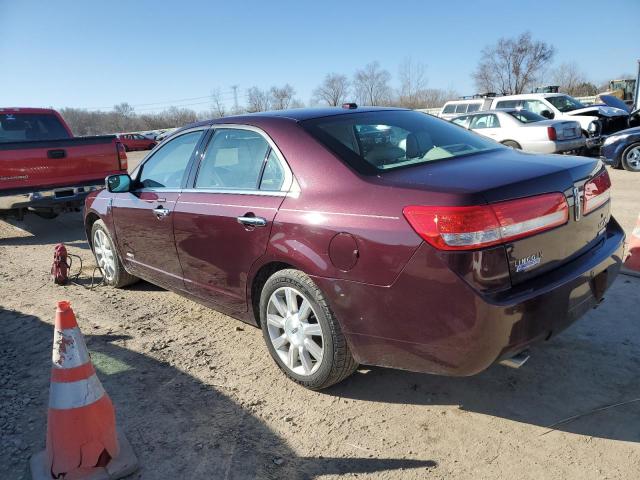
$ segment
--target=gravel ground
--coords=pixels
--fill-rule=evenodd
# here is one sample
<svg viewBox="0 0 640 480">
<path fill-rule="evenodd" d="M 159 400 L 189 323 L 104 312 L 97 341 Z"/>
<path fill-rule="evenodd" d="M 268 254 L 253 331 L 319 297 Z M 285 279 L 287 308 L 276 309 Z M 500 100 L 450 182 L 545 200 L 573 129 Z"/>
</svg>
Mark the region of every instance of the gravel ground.
<svg viewBox="0 0 640 480">
<path fill-rule="evenodd" d="M 472 378 L 447 378 L 376 368 L 363 368 L 342 384 L 320 393 L 308 391 L 285 379 L 269 356 L 259 330 L 144 282 L 120 291 L 102 287 L 91 291 L 77 285 L 58 287 L 50 283 L 48 273 L 55 243 L 62 241 L 85 262 L 81 283 L 87 286 L 94 262 L 83 235 L 80 214 L 70 214 L 48 221 L 34 217 L 20 223 L 0 222 L 0 358 L 0 479 L 29 478 L 28 457 L 44 447 L 54 309 L 57 299 L 70 299 L 101 379 L 116 407 L 119 426 L 124 429 L 140 459 L 141 470 L 131 478 L 239 478 L 336 478 L 340 476 L 385 479 L 405 478 L 637 479 L 640 471 L 640 400 L 640 358 L 639 278 L 620 276 L 603 304 L 557 338 L 533 348 L 531 360 L 518 371 L 497 365 Z M 614 213 L 629 232 L 640 208 L 639 175 L 614 170 Z M 550 425 L 578 414 L 583 416 L 549 429 Z M 596 412 L 599 407 L 632 402 Z M 132 166 L 140 156 L 130 154 Z"/>
</svg>

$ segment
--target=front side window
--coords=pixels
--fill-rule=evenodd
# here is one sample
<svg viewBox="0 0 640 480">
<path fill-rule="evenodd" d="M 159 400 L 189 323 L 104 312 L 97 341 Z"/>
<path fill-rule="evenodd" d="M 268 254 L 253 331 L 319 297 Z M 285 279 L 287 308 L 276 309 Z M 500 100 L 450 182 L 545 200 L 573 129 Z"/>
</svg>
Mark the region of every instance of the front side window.
<svg viewBox="0 0 640 480">
<path fill-rule="evenodd" d="M 567 112 L 575 110 L 582 108 L 585 108 L 585 106 L 574 98 L 567 95 L 563 95 L 559 96 L 555 96 L 549 97 L 545 99 L 561 112 Z"/>
<path fill-rule="evenodd" d="M 452 122 L 453 123 L 464 127 L 467 128 L 469 123 L 469 116 L 461 116 L 453 119 Z"/>
<path fill-rule="evenodd" d="M 259 188 L 258 182 L 269 148 L 269 144 L 263 136 L 256 132 L 250 130 L 225 128 L 216 130 L 202 160 L 196 180 L 195 188 L 251 190 Z"/>
<path fill-rule="evenodd" d="M 145 188 L 179 188 L 182 184 L 184 174 L 190 159 L 202 135 L 202 131 L 196 131 L 181 135 L 173 139 L 160 148 L 142 167 L 139 182 Z"/>
<path fill-rule="evenodd" d="M 471 129 L 498 128 L 500 127 L 500 125 L 496 115 L 492 114 L 487 114 L 485 115 L 476 115 L 472 120 L 470 126 Z"/>
<path fill-rule="evenodd" d="M 499 148 L 495 143 L 458 127 L 446 121 L 415 111 L 378 111 L 374 112 L 353 113 L 310 119 L 300 123 L 311 134 L 356 170 L 364 174 L 375 174 L 376 172 L 478 153 Z"/>
<path fill-rule="evenodd" d="M 523 103 L 522 108 L 531 112 L 538 114 L 546 110 L 549 110 L 549 107 L 539 100 L 524 100 Z"/>
</svg>

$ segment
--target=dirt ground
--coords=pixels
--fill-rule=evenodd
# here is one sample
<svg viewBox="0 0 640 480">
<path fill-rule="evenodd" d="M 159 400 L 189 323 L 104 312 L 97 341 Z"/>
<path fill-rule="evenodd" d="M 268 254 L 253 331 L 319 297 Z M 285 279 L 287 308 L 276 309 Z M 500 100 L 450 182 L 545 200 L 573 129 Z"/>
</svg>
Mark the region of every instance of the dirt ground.
<svg viewBox="0 0 640 480">
<path fill-rule="evenodd" d="M 64 240 L 71 252 L 82 257 L 84 264 L 82 282 L 86 287 L 95 263 L 83 235 L 80 214 L 69 214 L 50 221 L 32 217 L 22 222 L 0 223 L 0 479 L 29 479 L 28 458 L 44 447 L 54 309 L 57 299 L 71 300 L 100 378 L 116 407 L 119 426 L 124 429 L 140 460 L 141 470 L 130 478 L 153 479 L 289 479 L 353 477 L 383 479 L 453 478 L 458 479 L 501 478 L 536 479 L 640 479 L 640 278 L 620 276 L 603 304 L 552 341 L 533 347 L 531 360 L 519 371 L 497 365 L 472 378 L 448 378 L 377 368 L 363 368 L 343 383 L 321 393 L 307 391 L 284 378 L 269 356 L 260 331 L 179 296 L 143 282 L 121 291 L 102 287 L 90 291 L 78 285 L 54 286 L 48 276 L 54 244 Z M 613 170 L 614 212 L 629 233 L 640 210 L 640 175 Z M 547 427 L 574 416 L 580 416 L 551 429 Z M 140 156 L 130 155 L 132 165 Z"/>
</svg>

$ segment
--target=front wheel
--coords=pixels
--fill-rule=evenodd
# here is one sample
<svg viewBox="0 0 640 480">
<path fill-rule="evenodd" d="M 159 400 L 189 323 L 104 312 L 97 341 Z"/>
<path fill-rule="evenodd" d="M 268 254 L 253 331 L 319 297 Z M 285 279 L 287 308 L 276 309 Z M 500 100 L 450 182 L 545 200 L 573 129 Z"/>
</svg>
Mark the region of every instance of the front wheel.
<svg viewBox="0 0 640 480">
<path fill-rule="evenodd" d="M 358 365 L 353 358 L 339 324 L 320 290 L 306 274 L 297 270 L 287 269 L 276 272 L 269 278 L 262 289 L 260 301 L 260 316 L 263 335 L 270 353 L 282 371 L 291 379 L 309 389 L 318 390 L 328 387 L 345 379 L 355 371 Z"/>
<path fill-rule="evenodd" d="M 103 221 L 98 219 L 93 225 L 91 233 L 92 243 L 92 248 L 97 263 L 101 270 L 105 283 L 116 288 L 120 288 L 136 282 L 138 278 L 130 274 L 126 271 L 119 258 L 113 241 Z"/>
<path fill-rule="evenodd" d="M 640 142 L 629 145 L 624 151 L 622 155 L 622 165 L 625 170 L 635 172 L 640 172 Z"/>
</svg>

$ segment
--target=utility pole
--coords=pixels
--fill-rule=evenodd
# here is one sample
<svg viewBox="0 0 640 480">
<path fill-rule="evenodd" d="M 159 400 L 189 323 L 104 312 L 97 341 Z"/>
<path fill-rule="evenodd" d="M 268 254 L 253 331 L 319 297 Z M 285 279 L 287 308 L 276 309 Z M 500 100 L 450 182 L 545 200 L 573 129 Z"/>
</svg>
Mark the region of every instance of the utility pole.
<svg viewBox="0 0 640 480">
<path fill-rule="evenodd" d="M 238 97 L 237 93 L 238 85 L 232 85 L 233 92 L 234 98 L 234 112 L 232 113 L 236 114 L 239 113 Z"/>
</svg>

